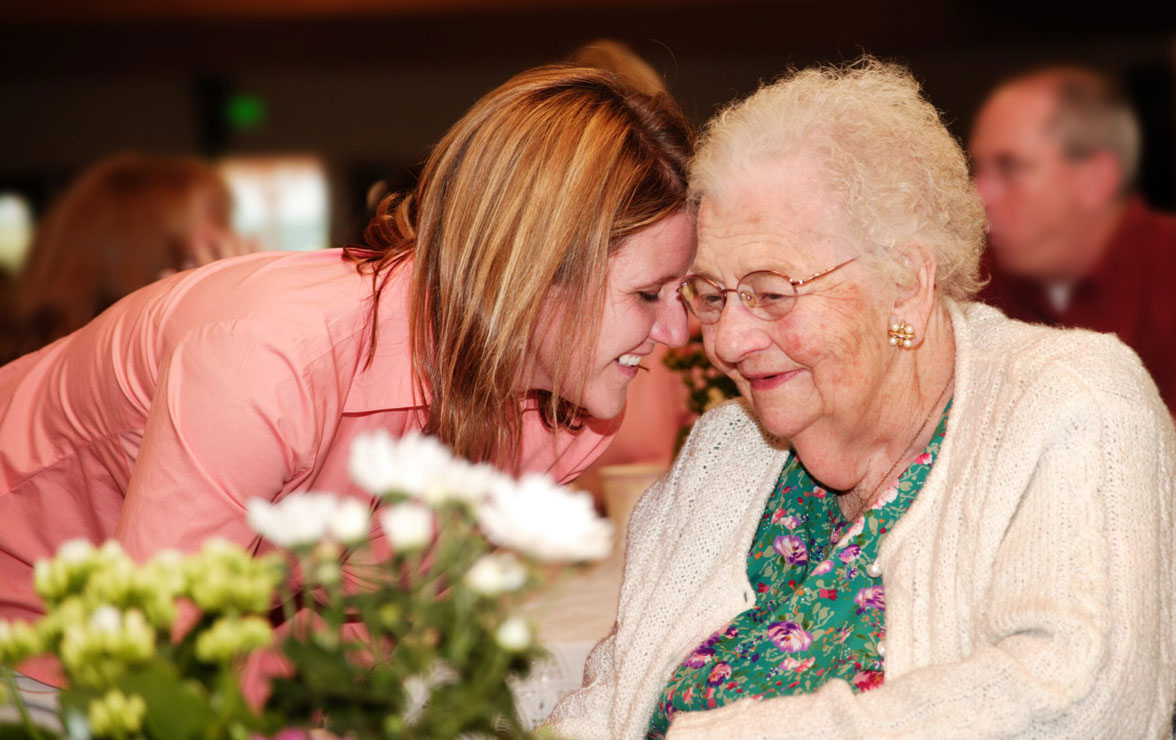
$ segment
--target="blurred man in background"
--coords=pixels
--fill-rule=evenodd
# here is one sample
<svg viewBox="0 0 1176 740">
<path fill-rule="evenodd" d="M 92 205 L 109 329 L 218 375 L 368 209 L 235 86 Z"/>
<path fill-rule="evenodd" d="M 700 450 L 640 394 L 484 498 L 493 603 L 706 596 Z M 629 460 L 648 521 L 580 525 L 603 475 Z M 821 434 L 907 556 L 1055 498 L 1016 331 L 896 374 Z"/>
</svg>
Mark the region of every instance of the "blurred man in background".
<svg viewBox="0 0 1176 740">
<path fill-rule="evenodd" d="M 983 297 L 1012 317 L 1027 321 L 1116 333 L 1137 352 L 1153 376 L 1170 410 L 1176 406 L 1176 217 L 1150 209 L 1134 190 L 1140 155 L 1140 127 L 1130 103 L 1114 81 L 1092 70 L 1070 67 L 1050 67 L 1018 76 L 997 87 L 980 109 L 969 141 L 976 183 L 987 209 L 992 280 Z"/>
</svg>

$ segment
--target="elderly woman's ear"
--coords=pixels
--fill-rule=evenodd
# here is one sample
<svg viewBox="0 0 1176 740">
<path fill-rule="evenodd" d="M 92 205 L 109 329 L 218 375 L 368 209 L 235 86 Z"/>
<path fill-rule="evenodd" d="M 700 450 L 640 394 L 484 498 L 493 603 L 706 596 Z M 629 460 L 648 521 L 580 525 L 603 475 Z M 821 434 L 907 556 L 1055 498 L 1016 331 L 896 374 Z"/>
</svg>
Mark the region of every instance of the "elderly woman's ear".
<svg viewBox="0 0 1176 740">
<path fill-rule="evenodd" d="M 898 280 L 895 301 L 889 323 L 905 323 L 912 331 L 911 347 L 917 346 L 924 338 L 936 301 L 936 272 L 937 264 L 932 250 L 919 243 L 911 243 L 894 248 L 894 258 L 902 267 L 900 274 L 904 279 Z"/>
</svg>

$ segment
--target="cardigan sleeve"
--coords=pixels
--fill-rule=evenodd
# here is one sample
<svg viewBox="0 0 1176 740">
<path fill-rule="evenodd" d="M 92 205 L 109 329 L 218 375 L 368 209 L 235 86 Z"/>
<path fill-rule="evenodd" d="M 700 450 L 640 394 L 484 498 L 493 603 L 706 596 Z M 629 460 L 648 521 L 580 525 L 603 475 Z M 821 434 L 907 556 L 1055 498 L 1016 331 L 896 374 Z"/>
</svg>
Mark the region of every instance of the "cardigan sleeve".
<svg viewBox="0 0 1176 740">
<path fill-rule="evenodd" d="M 994 573 L 972 609 L 972 633 L 954 638 L 972 641 L 972 651 L 958 661 L 922 667 L 891 680 L 875 690 L 856 695 L 844 681 L 834 680 L 810 695 L 743 701 L 715 710 L 677 715 L 667 736 L 673 740 L 752 738 L 880 738 L 1001 736 L 1068 737 L 1144 736 L 1147 727 L 1166 727 L 1171 706 L 1155 706 L 1153 683 L 1170 673 L 1171 568 L 1173 443 L 1170 423 L 1148 379 L 1128 378 L 1123 395 L 1090 391 L 1080 370 L 1070 370 L 1066 381 L 1046 390 L 1043 383 L 1025 393 L 1000 442 L 1012 469 L 990 469 L 988 486 L 1001 486 L 1002 479 L 1027 482 L 1008 510 L 985 514 L 995 531 Z M 1041 434 L 1041 419 L 1048 419 L 1049 430 Z"/>
<path fill-rule="evenodd" d="M 215 535 L 246 546 L 256 538 L 245 520 L 245 504 L 250 497 L 277 498 L 292 480 L 311 469 L 321 433 L 318 409 L 328 393 L 312 394 L 301 367 L 284 341 L 245 320 L 202 327 L 177 342 L 163 358 L 136 462 L 115 534 L 132 555 L 144 558 L 165 547 L 194 550 L 206 539 Z"/>
</svg>

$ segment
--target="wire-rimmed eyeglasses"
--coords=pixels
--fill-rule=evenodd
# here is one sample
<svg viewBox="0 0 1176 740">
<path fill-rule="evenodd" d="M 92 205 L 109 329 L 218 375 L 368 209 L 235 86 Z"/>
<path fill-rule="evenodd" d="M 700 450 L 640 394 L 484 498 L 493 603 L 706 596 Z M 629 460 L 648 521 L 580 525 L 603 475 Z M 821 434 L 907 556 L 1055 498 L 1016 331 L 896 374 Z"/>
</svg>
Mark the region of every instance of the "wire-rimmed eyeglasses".
<svg viewBox="0 0 1176 740">
<path fill-rule="evenodd" d="M 678 291 L 688 309 L 704 324 L 718 323 L 726 303 L 727 293 L 734 292 L 752 315 L 764 320 L 774 320 L 780 318 L 790 311 L 798 296 L 797 289 L 819 278 L 830 274 L 857 259 L 852 258 L 830 268 L 815 273 L 803 279 L 795 279 L 786 274 L 770 270 L 753 271 L 742 277 L 735 288 L 725 288 L 711 279 L 697 275 L 687 275 L 679 287 Z"/>
</svg>

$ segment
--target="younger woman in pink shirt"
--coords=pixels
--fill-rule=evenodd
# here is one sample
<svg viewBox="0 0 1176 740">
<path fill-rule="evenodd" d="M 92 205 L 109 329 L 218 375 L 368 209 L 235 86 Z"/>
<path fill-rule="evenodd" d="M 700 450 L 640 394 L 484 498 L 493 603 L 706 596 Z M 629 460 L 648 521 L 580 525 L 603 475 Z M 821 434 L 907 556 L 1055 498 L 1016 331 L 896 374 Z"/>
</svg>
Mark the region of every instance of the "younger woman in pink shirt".
<svg viewBox="0 0 1176 740">
<path fill-rule="evenodd" d="M 544 471 L 568 482 L 600 455 L 619 421 L 628 383 L 656 343 L 679 345 L 686 340 L 686 320 L 675 288 L 694 258 L 694 229 L 684 206 L 692 130 L 670 99 L 633 93 L 607 72 L 558 65 L 524 72 L 483 98 L 450 130 L 432 153 L 414 192 L 385 198 L 365 235 L 366 247 L 301 254 L 267 253 L 226 260 L 167 278 L 131 294 L 79 331 L 0 369 L 0 618 L 34 618 L 42 609 L 31 588 L 31 565 L 71 538 L 117 539 L 137 558 L 169 546 L 191 551 L 211 535 L 262 548 L 244 520 L 247 500 L 311 489 L 358 495 L 345 473 L 349 445 L 358 433 L 378 428 L 434 433 L 461 455 L 515 472 Z"/>
</svg>

